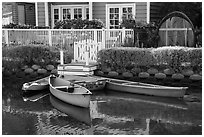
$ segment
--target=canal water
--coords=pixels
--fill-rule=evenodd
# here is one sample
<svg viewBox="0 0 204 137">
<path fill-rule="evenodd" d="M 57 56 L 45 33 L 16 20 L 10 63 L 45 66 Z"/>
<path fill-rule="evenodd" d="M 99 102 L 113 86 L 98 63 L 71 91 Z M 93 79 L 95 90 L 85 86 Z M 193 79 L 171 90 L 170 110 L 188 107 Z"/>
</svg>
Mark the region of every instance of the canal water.
<svg viewBox="0 0 204 137">
<path fill-rule="evenodd" d="M 2 87 L 2 134 L 5 135 L 80 135 L 154 135 L 183 135 L 202 134 L 202 103 L 201 90 L 196 92 L 196 96 L 201 98 L 191 99 L 178 99 L 147 96 L 109 91 L 108 90 L 93 92 L 93 96 L 91 97 L 90 108 L 81 108 L 63 102 L 51 95 L 48 90 L 35 93 L 26 94 L 22 94 L 21 87 L 24 81 L 20 80 L 14 80 L 11 79 L 7 80 L 3 80 Z M 190 93 L 194 93 L 193 89 Z"/>
</svg>

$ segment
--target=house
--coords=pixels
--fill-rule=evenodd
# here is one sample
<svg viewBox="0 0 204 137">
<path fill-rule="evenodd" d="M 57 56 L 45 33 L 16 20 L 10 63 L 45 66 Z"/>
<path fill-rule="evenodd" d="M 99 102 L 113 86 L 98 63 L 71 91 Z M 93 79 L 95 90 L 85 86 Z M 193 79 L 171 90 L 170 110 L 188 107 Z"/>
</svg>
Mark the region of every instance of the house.
<svg viewBox="0 0 204 137">
<path fill-rule="evenodd" d="M 2 6 L 3 12 L 4 14 L 8 14 L 8 13 L 10 14 L 10 18 L 13 18 L 11 19 L 13 20 L 8 23 L 5 24 L 7 24 L 12 23 L 10 22 L 15 23 L 23 25 L 23 24 L 36 25 L 35 18 L 35 3 L 31 2 L 2 2 Z"/>
<path fill-rule="evenodd" d="M 72 19 L 76 18 L 89 19 L 89 20 L 96 19 L 100 19 L 105 24 L 106 28 L 115 29 L 119 28 L 120 21 L 122 20 L 122 17 L 128 18 L 132 16 L 132 15 L 136 17 L 136 20 L 140 21 L 144 21 L 148 22 L 157 20 L 159 18 L 159 14 L 157 12 L 157 8 L 159 7 L 159 3 L 141 2 L 15 2 L 9 3 L 13 6 L 12 10 L 13 16 L 13 22 L 21 24 L 27 24 L 39 26 L 49 26 L 52 28 L 54 27 L 54 23 L 58 20 Z"/>
</svg>

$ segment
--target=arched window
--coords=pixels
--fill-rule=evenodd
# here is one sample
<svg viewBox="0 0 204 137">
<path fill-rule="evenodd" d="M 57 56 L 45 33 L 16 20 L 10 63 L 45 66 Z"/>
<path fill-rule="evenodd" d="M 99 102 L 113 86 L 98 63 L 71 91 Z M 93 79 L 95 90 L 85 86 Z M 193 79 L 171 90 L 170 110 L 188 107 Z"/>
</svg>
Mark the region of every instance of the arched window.
<svg viewBox="0 0 204 137">
<path fill-rule="evenodd" d="M 158 31 L 160 37 L 159 46 L 181 46 L 194 47 L 195 45 L 194 31 L 194 27 L 191 21 L 184 13 L 177 11 L 176 11 L 169 14 L 162 19 L 158 27 L 159 30 Z"/>
</svg>

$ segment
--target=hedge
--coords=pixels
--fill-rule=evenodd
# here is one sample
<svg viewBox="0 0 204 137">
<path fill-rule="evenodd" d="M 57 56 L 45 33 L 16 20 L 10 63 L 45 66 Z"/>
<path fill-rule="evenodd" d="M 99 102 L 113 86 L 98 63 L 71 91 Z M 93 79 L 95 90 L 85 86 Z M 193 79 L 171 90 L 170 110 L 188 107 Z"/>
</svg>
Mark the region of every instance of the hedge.
<svg viewBox="0 0 204 137">
<path fill-rule="evenodd" d="M 22 65 L 31 65 L 35 64 L 43 66 L 45 66 L 49 64 L 55 64 L 59 62 L 60 56 L 59 50 L 43 45 L 29 45 L 25 46 L 18 46 L 6 47 L 2 48 L 2 54 L 3 60 L 10 60 L 18 62 L 21 62 Z M 64 54 L 65 63 L 70 63 L 72 58 L 73 58 L 73 53 L 68 52 L 70 51 L 65 51 Z"/>
<path fill-rule="evenodd" d="M 115 71 L 120 70 L 125 68 L 127 70 L 125 71 L 130 71 L 134 68 L 146 68 L 162 66 L 173 69 L 175 72 L 179 72 L 184 68 L 191 68 L 195 69 L 199 71 L 201 70 L 202 62 L 202 49 L 200 48 L 175 47 L 169 47 L 151 48 L 121 47 L 118 48 L 104 49 L 98 52 L 98 59 L 99 67 L 102 68 L 106 67 L 107 68 L 111 68 L 112 71 Z"/>
</svg>

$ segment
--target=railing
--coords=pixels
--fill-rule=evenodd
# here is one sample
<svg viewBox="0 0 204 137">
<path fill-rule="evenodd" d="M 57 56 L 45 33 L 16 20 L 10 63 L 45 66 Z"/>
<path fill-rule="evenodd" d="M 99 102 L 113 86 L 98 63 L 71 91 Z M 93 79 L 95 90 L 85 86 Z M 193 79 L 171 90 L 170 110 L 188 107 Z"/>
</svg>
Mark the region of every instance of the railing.
<svg viewBox="0 0 204 137">
<path fill-rule="evenodd" d="M 75 42 L 80 42 L 86 40 L 91 40 L 95 43 L 101 42 L 102 48 L 109 48 L 119 46 L 123 43 L 126 36 L 129 35 L 134 35 L 133 30 L 129 29 L 2 29 L 2 42 L 8 45 L 10 45 L 14 43 L 18 45 L 19 44 L 24 44 L 22 45 L 31 44 L 42 44 L 52 46 L 56 46 L 60 48 L 65 49 L 73 48 Z"/>
</svg>

